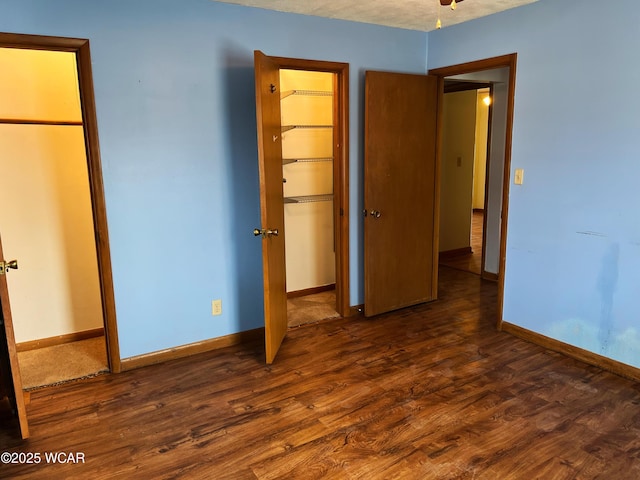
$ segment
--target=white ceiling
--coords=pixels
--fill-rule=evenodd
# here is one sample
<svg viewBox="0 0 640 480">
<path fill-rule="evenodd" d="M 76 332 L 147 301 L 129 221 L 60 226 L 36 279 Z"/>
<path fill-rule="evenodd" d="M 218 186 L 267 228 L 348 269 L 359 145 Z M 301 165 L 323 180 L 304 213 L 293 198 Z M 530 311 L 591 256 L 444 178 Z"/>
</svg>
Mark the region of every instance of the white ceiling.
<svg viewBox="0 0 640 480">
<path fill-rule="evenodd" d="M 221 0 L 225 3 L 249 6 L 272 10 L 368 23 L 422 31 L 430 31 L 435 29 L 436 22 L 439 14 L 441 19 L 443 28 L 452 25 L 512 8 L 532 3 L 539 0 L 465 0 L 459 3 L 456 10 L 452 11 L 449 7 L 440 7 L 439 0 Z"/>
</svg>

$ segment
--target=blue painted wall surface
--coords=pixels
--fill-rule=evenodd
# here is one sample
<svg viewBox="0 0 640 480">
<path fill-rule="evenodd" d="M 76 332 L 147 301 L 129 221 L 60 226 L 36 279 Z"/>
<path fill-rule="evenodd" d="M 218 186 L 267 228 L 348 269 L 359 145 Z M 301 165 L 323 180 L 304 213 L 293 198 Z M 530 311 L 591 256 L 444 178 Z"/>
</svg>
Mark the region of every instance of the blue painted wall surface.
<svg viewBox="0 0 640 480">
<path fill-rule="evenodd" d="M 640 96 L 638 92 L 640 66 L 635 53 L 640 45 L 640 4 L 632 0 L 617 0 L 615 8 L 605 8 L 602 0 L 542 0 L 537 3 L 429 34 L 428 65 L 433 68 L 514 52 L 518 53 L 511 175 L 517 167 L 525 170 L 523 186 L 510 185 L 510 195 L 505 287 L 504 320 L 542 334 L 640 368 L 640 216 L 637 208 L 640 203 L 640 160 Z"/>
<path fill-rule="evenodd" d="M 422 73 L 426 70 L 427 34 L 335 20 L 280 13 L 201 0 L 0 0 L 0 31 L 8 32 L 86 38 L 90 40 L 113 268 L 120 347 L 123 358 L 263 326 L 263 304 L 260 241 L 253 238 L 252 229 L 259 225 L 259 205 L 253 60 L 255 48 L 271 55 L 350 63 L 351 304 L 362 303 L 362 186 L 362 92 L 364 69 L 373 69 Z M 223 300 L 223 316 L 211 317 L 211 299 Z"/>
</svg>

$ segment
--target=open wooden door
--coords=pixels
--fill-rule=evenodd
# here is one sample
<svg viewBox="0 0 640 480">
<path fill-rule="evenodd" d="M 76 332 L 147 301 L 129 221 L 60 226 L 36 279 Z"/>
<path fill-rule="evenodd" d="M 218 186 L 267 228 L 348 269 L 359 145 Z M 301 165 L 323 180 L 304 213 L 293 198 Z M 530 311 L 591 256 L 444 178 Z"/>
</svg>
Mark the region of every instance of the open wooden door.
<svg viewBox="0 0 640 480">
<path fill-rule="evenodd" d="M 364 177 L 365 222 L 364 231 L 365 315 L 370 316 L 435 299 L 437 295 L 437 148 L 438 78 L 432 76 L 367 71 L 366 76 L 365 105 L 365 148 Z"/>
<path fill-rule="evenodd" d="M 262 238 L 264 291 L 266 363 L 272 363 L 287 332 L 286 262 L 285 258 L 284 211 L 282 163 L 279 65 L 260 51 L 254 51 L 255 73 L 256 105 L 260 186 L 261 220 L 262 227 L 254 230 L 254 234 Z"/>
<path fill-rule="evenodd" d="M 0 401 L 7 395 L 12 408 L 18 417 L 21 436 L 24 440 L 29 437 L 29 432 L 24 398 L 15 342 L 6 275 L 8 268 L 17 268 L 17 263 L 5 262 L 2 249 L 2 244 L 0 239 Z"/>
</svg>

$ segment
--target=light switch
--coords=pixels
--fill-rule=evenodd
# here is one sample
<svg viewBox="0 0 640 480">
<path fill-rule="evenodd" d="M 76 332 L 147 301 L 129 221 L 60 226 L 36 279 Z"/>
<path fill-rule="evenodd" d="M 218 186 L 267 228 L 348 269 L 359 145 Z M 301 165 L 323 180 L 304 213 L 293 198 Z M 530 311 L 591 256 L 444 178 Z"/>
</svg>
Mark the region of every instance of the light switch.
<svg viewBox="0 0 640 480">
<path fill-rule="evenodd" d="M 515 172 L 514 183 L 517 185 L 522 185 L 523 183 L 524 170 L 522 169 L 516 169 Z"/>
</svg>

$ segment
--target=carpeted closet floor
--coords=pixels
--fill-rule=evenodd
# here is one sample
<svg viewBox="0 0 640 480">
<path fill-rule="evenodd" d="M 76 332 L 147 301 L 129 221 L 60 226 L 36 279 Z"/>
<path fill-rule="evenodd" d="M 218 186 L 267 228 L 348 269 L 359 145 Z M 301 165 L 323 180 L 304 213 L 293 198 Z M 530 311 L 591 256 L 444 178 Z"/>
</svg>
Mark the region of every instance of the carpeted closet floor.
<svg viewBox="0 0 640 480">
<path fill-rule="evenodd" d="M 335 289 L 330 291 L 322 292 L 300 297 L 289 298 L 287 301 L 287 310 L 288 326 L 291 328 L 332 318 L 338 318 L 339 314 L 335 311 L 336 300 Z"/>
<path fill-rule="evenodd" d="M 97 337 L 70 343 L 26 351 L 18 352 L 18 361 L 24 390 L 28 390 L 61 383 L 72 380 L 94 376 L 108 371 L 106 348 L 104 337 Z"/>
</svg>

